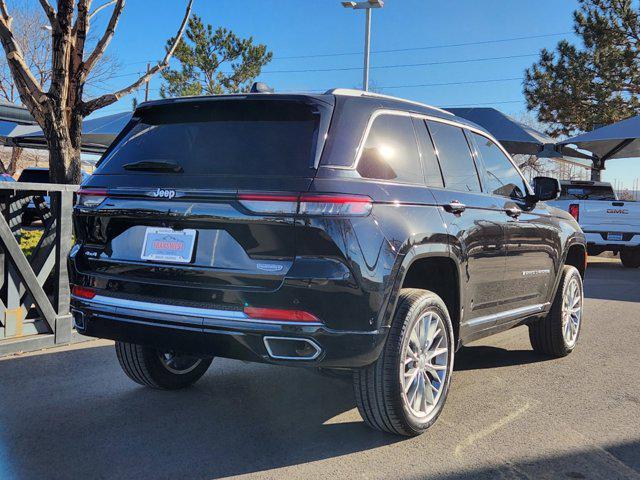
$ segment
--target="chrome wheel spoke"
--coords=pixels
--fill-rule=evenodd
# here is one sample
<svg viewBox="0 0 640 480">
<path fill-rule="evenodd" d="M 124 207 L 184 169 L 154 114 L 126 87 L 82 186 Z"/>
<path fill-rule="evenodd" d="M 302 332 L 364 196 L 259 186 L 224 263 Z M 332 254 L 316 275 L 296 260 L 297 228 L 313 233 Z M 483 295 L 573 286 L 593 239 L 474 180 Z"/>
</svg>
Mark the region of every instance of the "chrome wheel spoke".
<svg viewBox="0 0 640 480">
<path fill-rule="evenodd" d="M 580 326 L 582 309 L 582 293 L 579 282 L 574 277 L 570 282 L 565 291 L 565 296 L 563 300 L 562 319 L 562 328 L 563 334 L 566 344 L 570 347 L 574 345 L 577 339 Z"/>
<path fill-rule="evenodd" d="M 435 350 L 431 351 L 428 352 L 427 357 L 429 360 L 435 358 L 448 352 L 448 348 L 436 348 Z"/>
<path fill-rule="evenodd" d="M 415 322 L 403 348 L 403 361 L 400 366 L 403 397 L 409 410 L 416 416 L 421 417 L 429 415 L 435 407 L 442 393 L 449 366 L 449 346 L 445 324 L 441 317 L 436 312 L 429 312 Z"/>
</svg>

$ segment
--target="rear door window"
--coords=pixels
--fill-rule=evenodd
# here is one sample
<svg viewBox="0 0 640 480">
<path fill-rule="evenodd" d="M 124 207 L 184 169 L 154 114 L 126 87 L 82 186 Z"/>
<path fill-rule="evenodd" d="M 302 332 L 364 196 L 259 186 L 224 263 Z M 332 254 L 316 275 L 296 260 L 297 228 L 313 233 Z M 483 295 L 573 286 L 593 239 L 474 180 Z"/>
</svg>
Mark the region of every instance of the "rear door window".
<svg viewBox="0 0 640 480">
<path fill-rule="evenodd" d="M 404 115 L 382 114 L 374 119 L 365 142 L 358 164 L 357 169 L 362 177 L 383 180 L 391 180 L 404 183 L 423 184 L 423 179 L 417 144 L 411 117 Z"/>
<path fill-rule="evenodd" d="M 495 142 L 484 136 L 474 133 L 470 133 L 477 146 L 479 155 L 484 166 L 484 171 L 485 175 L 484 182 L 486 192 L 495 195 L 517 199 L 521 199 L 525 197 L 527 193 L 527 188 L 524 180 L 508 157 L 505 155 Z"/>
<path fill-rule="evenodd" d="M 435 146 L 446 188 L 452 190 L 468 192 L 478 192 L 482 191 L 474 160 L 465 135 L 461 128 L 440 122 L 428 121 L 427 123 Z"/>
<path fill-rule="evenodd" d="M 312 175 L 319 141 L 319 131 L 322 115 L 329 114 L 319 105 L 300 101 L 239 99 L 202 102 L 188 102 L 158 106 L 142 112 L 140 120 L 131 126 L 115 147 L 110 150 L 99 164 L 96 174 L 124 173 L 129 174 L 149 174 L 125 167 L 134 162 L 163 162 L 178 165 L 185 175 L 199 175 L 308 176 Z"/>
<path fill-rule="evenodd" d="M 433 143 L 424 120 L 419 118 L 415 118 L 413 119 L 420 150 L 420 154 L 426 183 L 428 186 L 442 188 L 444 185 L 440 168 Z"/>
</svg>

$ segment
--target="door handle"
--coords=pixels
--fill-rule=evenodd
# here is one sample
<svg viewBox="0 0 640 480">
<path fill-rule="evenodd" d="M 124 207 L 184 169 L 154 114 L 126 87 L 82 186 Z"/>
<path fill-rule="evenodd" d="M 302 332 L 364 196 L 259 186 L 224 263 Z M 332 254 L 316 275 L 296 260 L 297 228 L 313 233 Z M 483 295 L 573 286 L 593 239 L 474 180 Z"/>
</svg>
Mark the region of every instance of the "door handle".
<svg viewBox="0 0 640 480">
<path fill-rule="evenodd" d="M 456 200 L 452 200 L 449 204 L 444 205 L 445 210 L 450 213 L 459 214 L 460 214 L 466 210 L 466 205 Z"/>
<path fill-rule="evenodd" d="M 522 210 L 519 207 L 515 206 L 510 206 L 505 209 L 506 214 L 511 217 L 513 218 L 517 218 L 522 214 Z"/>
</svg>

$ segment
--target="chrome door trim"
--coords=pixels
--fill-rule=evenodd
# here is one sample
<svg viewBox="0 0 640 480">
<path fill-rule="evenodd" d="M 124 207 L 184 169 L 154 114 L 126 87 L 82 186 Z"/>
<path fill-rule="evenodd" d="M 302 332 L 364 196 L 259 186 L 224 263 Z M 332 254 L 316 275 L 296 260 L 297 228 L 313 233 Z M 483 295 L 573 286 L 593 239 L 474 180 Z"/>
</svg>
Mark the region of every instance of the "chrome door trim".
<svg viewBox="0 0 640 480">
<path fill-rule="evenodd" d="M 466 322 L 468 326 L 476 326 L 489 323 L 495 323 L 506 319 L 523 317 L 544 311 L 551 303 L 547 303 L 521 307 L 514 309 L 489 315 L 473 318 Z"/>
</svg>

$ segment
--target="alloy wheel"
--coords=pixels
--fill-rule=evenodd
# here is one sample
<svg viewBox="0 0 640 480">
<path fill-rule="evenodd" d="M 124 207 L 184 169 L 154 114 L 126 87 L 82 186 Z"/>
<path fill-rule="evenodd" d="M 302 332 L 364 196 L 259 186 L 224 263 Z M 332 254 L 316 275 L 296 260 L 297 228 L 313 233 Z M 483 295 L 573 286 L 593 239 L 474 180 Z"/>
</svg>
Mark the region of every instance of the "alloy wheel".
<svg viewBox="0 0 640 480">
<path fill-rule="evenodd" d="M 405 340 L 400 371 L 403 400 L 411 413 L 417 417 L 425 417 L 433 412 L 443 391 L 449 368 L 449 341 L 447 337 L 445 324 L 442 318 L 435 312 L 428 312 L 419 318 L 412 327 L 409 337 Z"/>
<path fill-rule="evenodd" d="M 577 340 L 581 321 L 582 305 L 582 293 L 579 282 L 576 278 L 572 278 L 566 288 L 563 300 L 562 315 L 562 328 L 564 340 L 569 348 L 574 346 Z"/>
</svg>

